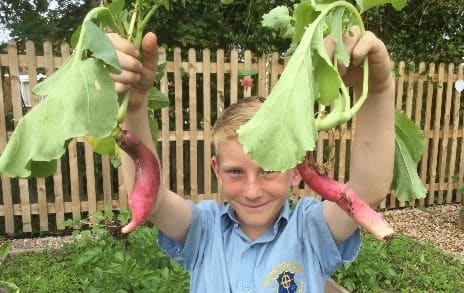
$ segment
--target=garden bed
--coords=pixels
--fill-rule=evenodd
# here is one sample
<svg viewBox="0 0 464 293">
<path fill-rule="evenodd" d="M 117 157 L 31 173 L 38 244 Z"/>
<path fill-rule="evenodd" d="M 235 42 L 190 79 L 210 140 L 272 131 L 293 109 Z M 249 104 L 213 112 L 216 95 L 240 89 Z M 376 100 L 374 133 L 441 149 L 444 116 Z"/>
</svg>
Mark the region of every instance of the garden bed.
<svg viewBox="0 0 464 293">
<path fill-rule="evenodd" d="M 425 243 L 431 243 L 440 250 L 464 260 L 462 249 L 463 245 L 463 233 L 459 226 L 459 210 L 462 205 L 448 205 L 428 208 L 408 208 L 384 212 L 385 216 L 393 225 L 397 233 L 405 234 Z M 383 263 L 391 257 L 390 269 L 392 274 L 400 274 L 394 266 L 395 262 L 403 266 L 414 265 L 428 266 L 432 271 L 441 266 L 441 272 L 448 271 L 448 266 L 441 265 L 436 261 L 437 256 L 432 255 L 440 252 L 423 251 L 422 248 L 417 248 L 417 255 L 421 256 L 420 260 L 410 259 L 409 254 L 410 248 L 417 246 L 402 237 L 396 238 L 388 242 L 388 246 L 368 236 L 363 242 L 364 244 L 359 259 L 360 265 L 355 262 L 351 268 L 342 268 L 335 276 L 337 281 L 348 288 L 357 288 L 371 282 L 374 287 L 385 281 L 403 283 L 411 288 L 415 288 L 417 280 L 412 277 L 412 284 L 406 283 L 410 281 L 395 279 L 399 275 L 391 276 L 382 276 L 377 272 L 365 269 L 362 265 L 377 267 L 370 262 L 377 260 L 377 257 L 372 257 L 372 252 L 374 248 L 374 255 L 383 255 L 385 259 L 380 261 Z M 110 238 L 104 238 L 98 246 L 77 244 L 77 246 L 62 256 L 70 257 L 74 262 L 79 261 L 91 262 L 96 260 L 96 263 L 88 263 L 84 271 L 96 269 L 101 270 L 95 267 L 102 263 L 95 259 L 95 255 L 86 255 L 93 252 L 98 252 L 97 256 L 112 263 L 122 262 L 123 258 L 109 260 L 120 250 L 111 242 L 106 243 Z M 50 250 L 60 251 L 64 244 L 73 241 L 69 235 L 60 237 L 46 237 L 26 239 L 17 239 L 11 240 L 13 250 L 9 254 L 22 256 L 24 252 Z M 171 284 L 174 277 L 177 282 L 185 282 L 184 287 L 188 287 L 188 280 L 185 274 L 170 262 L 167 257 L 158 253 L 156 247 L 143 247 L 147 249 L 130 257 L 137 257 L 141 255 L 144 257 L 136 262 L 145 260 L 148 254 L 154 257 L 156 263 L 162 268 L 169 266 L 168 274 L 164 273 L 159 276 L 170 276 L 161 284 Z M 155 239 L 154 230 L 150 228 L 143 233 L 135 233 L 132 241 L 140 241 L 147 243 L 146 235 Z M 332 279 L 325 292 L 347 292 Z M 460 271 L 449 274 L 449 277 L 458 280 L 462 279 L 464 271 Z M 119 267 L 119 270 L 124 270 L 130 266 L 130 261 Z M 462 267 L 463 263 L 455 260 L 456 266 Z M 155 240 L 149 240 L 150 245 L 154 245 Z M 153 271 L 150 267 L 149 276 L 153 275 Z M 137 247 L 141 247 L 139 243 L 133 244 Z M 399 251 L 393 247 L 401 246 Z M 148 264 L 144 264 L 143 268 L 148 268 Z M 442 260 L 442 255 L 437 258 Z M 347 277 L 347 274 L 355 274 Z M 153 284 L 159 284 L 158 280 Z M 440 284 L 436 288 L 442 288 Z M 184 278 L 180 281 L 179 276 Z M 96 276 L 92 272 L 91 276 Z M 97 283 L 101 283 L 100 278 Z M 27 263 L 31 262 L 28 258 Z M 447 278 L 449 284 L 448 272 Z"/>
<path fill-rule="evenodd" d="M 460 229 L 458 212 L 462 204 L 455 204 L 451 205 L 439 205 L 426 208 L 421 207 L 417 208 L 407 208 L 391 210 L 384 212 L 385 216 L 392 224 L 397 233 L 411 236 L 424 243 L 431 242 L 438 248 L 442 250 L 456 255 L 464 259 L 464 232 Z M 20 250 L 56 248 L 60 248 L 64 243 L 72 241 L 71 236 L 64 236 L 60 237 L 49 237 L 22 239 L 12 239 L 13 250 Z"/>
</svg>

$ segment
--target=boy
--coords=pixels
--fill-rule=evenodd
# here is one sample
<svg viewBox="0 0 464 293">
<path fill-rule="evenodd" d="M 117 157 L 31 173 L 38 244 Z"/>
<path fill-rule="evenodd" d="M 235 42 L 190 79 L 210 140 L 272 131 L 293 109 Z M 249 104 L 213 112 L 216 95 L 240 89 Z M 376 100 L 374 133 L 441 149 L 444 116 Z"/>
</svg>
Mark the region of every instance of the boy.
<svg viewBox="0 0 464 293">
<path fill-rule="evenodd" d="M 295 168 L 284 172 L 265 172 L 249 158 L 236 138 L 236 129 L 249 120 L 262 103 L 259 99 L 250 98 L 229 107 L 219 118 L 213 129 L 215 154 L 212 159 L 212 166 L 223 194 L 229 204 L 225 205 L 212 201 L 205 201 L 195 204 L 183 199 L 162 185 L 159 190 L 157 203 L 149 218 L 159 229 L 159 244 L 172 257 L 183 265 L 191 275 L 191 292 L 322 292 L 327 278 L 344 262 L 355 260 L 360 244 L 359 229 L 353 220 L 332 202 L 317 200 L 311 197 L 302 197 L 293 211 L 289 209 L 287 198 L 291 187 L 299 185 L 301 178 Z M 369 97 L 356 117 L 355 133 L 350 160 L 350 180 L 346 183 L 371 204 L 377 204 L 387 195 L 392 178 L 394 151 L 394 81 L 390 72 L 390 62 L 387 50 L 382 42 L 370 32 L 359 38 L 359 32 L 355 27 L 352 37 L 345 37 L 345 45 L 352 59 L 349 68 L 342 68 L 346 84 L 352 86 L 356 94 L 361 93 L 362 77 L 360 65 L 365 57 L 369 58 Z M 124 127 L 137 133 L 148 147 L 155 151 L 150 135 L 146 112 L 147 103 L 146 94 L 154 82 L 157 58 L 157 43 L 155 34 L 148 33 L 143 40 L 140 54 L 128 41 L 116 35 L 109 35 L 117 51 L 123 72 L 114 78 L 118 92 L 131 91 L 131 99 Z M 128 190 L 131 188 L 134 169 L 130 160 L 124 155 L 123 168 Z M 329 53 L 333 52 L 334 44 L 327 38 L 326 46 Z"/>
</svg>

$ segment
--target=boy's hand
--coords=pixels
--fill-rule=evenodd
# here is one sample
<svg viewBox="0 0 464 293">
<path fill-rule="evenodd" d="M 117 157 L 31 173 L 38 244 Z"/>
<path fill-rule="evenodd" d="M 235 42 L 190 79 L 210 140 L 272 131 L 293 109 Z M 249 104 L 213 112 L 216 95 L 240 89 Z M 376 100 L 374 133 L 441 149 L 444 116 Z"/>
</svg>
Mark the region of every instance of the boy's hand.
<svg viewBox="0 0 464 293">
<path fill-rule="evenodd" d="M 131 89 L 131 97 L 128 110 L 138 108 L 143 105 L 146 105 L 146 97 L 148 90 L 152 87 L 155 80 L 157 67 L 158 51 L 157 39 L 155 33 L 147 33 L 143 38 L 140 51 L 129 41 L 116 34 L 112 33 L 108 35 L 114 46 L 120 63 L 122 72 L 118 75 L 110 75 L 115 82 L 116 91 L 121 94 Z"/>
<path fill-rule="evenodd" d="M 360 37 L 360 31 L 359 27 L 355 26 L 351 28 L 352 36 L 346 35 L 344 37 L 345 48 L 352 59 L 347 69 L 343 64 L 339 64 L 339 70 L 347 86 L 351 86 L 360 90 L 362 86 L 362 78 L 363 74 L 362 70 L 362 66 L 364 58 L 367 57 L 369 62 L 369 94 L 373 93 L 380 92 L 391 85 L 391 81 L 392 77 L 391 72 L 391 64 L 387 49 L 382 41 L 371 32 L 367 31 L 363 37 Z M 334 50 L 334 43 L 332 39 L 327 39 L 326 42 L 327 51 L 331 56 Z"/>
</svg>

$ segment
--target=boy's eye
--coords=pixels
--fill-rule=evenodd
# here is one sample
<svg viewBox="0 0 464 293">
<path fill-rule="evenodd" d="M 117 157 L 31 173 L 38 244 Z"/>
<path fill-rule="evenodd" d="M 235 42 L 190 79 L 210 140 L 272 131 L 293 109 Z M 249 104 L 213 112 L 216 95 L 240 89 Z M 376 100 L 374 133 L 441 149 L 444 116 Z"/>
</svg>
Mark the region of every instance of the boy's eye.
<svg viewBox="0 0 464 293">
<path fill-rule="evenodd" d="M 229 169 L 231 170 L 227 170 L 227 173 L 235 175 L 237 175 L 241 174 L 241 170 L 237 169 Z"/>
<path fill-rule="evenodd" d="M 266 175 L 271 175 L 279 173 L 276 171 L 266 171 L 262 170 L 262 173 Z"/>
</svg>

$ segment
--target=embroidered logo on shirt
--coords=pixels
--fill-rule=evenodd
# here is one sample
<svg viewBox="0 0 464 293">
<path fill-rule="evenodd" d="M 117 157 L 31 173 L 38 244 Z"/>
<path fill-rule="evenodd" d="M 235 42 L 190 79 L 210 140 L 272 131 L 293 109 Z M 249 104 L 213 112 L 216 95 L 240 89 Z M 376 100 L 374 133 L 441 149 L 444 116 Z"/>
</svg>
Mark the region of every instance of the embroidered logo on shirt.
<svg viewBox="0 0 464 293">
<path fill-rule="evenodd" d="M 278 292 L 281 293 L 296 293 L 297 287 L 296 282 L 295 284 L 294 275 L 296 274 L 289 272 L 285 271 L 279 275 L 277 279 L 278 285 L 279 283 Z"/>
<path fill-rule="evenodd" d="M 295 263 L 281 263 L 272 269 L 267 277 L 264 282 L 264 287 L 268 286 L 272 283 L 277 289 L 277 293 L 294 293 L 303 292 L 304 284 L 303 282 L 297 283 L 295 280 L 295 274 L 303 272 L 303 268 Z"/>
</svg>

